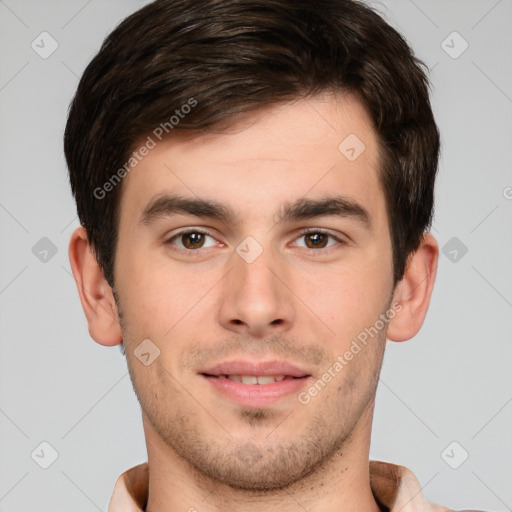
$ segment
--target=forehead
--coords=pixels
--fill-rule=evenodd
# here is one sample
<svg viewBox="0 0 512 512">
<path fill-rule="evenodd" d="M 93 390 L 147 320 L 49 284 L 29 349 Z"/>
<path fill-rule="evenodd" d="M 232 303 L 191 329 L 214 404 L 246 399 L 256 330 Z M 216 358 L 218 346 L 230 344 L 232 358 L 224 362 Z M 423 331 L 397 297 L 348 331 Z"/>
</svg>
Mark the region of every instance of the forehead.
<svg viewBox="0 0 512 512">
<path fill-rule="evenodd" d="M 299 197 L 324 197 L 328 195 L 343 195 L 365 204 L 376 216 L 383 205 L 383 197 L 378 177 L 378 151 L 376 134 L 366 111 L 354 97 L 349 95 L 323 95 L 262 108 L 252 113 L 241 116 L 227 129 L 207 133 L 177 132 L 162 141 L 154 138 L 155 145 L 124 179 L 121 205 L 121 217 L 128 204 L 130 212 L 141 212 L 150 200 L 160 194 L 176 194 L 214 200 L 228 204 L 235 211 L 254 215 L 263 210 L 274 214 L 286 203 L 294 201 Z M 135 150 L 148 139 L 142 138 Z"/>
</svg>

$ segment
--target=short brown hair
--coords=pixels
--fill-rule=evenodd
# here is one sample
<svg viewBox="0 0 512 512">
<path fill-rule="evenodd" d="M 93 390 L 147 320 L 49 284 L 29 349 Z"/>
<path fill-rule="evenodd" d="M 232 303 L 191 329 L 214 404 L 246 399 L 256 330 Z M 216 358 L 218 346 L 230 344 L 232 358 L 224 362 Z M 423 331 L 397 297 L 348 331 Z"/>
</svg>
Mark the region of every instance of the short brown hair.
<svg viewBox="0 0 512 512">
<path fill-rule="evenodd" d="M 429 84 L 423 63 L 416 58 L 404 38 L 373 10 L 357 0 L 156 0 L 127 18 L 107 37 L 98 53 L 85 70 L 70 108 L 64 139 L 65 155 L 81 224 L 86 228 L 91 246 L 110 286 L 114 283 L 113 271 L 117 240 L 119 201 L 123 183 L 112 183 L 112 178 L 122 178 L 125 165 L 140 138 L 160 125 L 175 130 L 207 130 L 229 120 L 239 113 L 325 91 L 347 91 L 356 95 L 371 117 L 379 141 L 381 182 L 385 195 L 392 238 L 395 283 L 403 276 L 408 256 L 417 249 L 432 220 L 435 176 L 437 171 L 440 141 L 429 98 Z M 191 98 L 196 104 L 174 124 L 170 120 L 183 105 L 191 105 Z M 99 198 L 97 191 L 107 182 L 109 193 Z"/>
</svg>

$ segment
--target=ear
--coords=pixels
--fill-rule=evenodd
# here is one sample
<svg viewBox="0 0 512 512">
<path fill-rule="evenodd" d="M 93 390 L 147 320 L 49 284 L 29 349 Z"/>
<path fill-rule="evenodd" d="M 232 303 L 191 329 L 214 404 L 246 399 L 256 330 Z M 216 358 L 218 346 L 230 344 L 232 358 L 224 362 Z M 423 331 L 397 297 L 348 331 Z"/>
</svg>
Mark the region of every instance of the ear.
<svg viewBox="0 0 512 512">
<path fill-rule="evenodd" d="M 113 294 L 112 289 L 105 279 L 104 274 L 97 261 L 93 250 L 89 243 L 85 228 L 79 227 L 72 234 L 69 246 L 69 259 L 83 309 L 88 323 L 90 336 L 99 344 L 107 346 L 113 346 L 119 344 L 122 340 L 122 333 L 118 318 L 118 313 Z"/>
<path fill-rule="evenodd" d="M 438 243 L 431 234 L 426 232 L 418 249 L 409 257 L 404 275 L 395 288 L 392 304 L 400 303 L 401 309 L 388 324 L 387 339 L 394 341 L 405 341 L 415 336 L 421 328 L 428 309 L 436 275 L 439 253 Z"/>
</svg>

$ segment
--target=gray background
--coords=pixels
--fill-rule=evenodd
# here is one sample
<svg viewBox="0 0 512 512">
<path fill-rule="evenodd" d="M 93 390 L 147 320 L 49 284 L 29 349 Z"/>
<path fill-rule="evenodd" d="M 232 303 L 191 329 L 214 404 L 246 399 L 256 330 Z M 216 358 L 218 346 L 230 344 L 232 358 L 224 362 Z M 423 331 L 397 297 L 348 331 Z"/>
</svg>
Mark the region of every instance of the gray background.
<svg viewBox="0 0 512 512">
<path fill-rule="evenodd" d="M 109 32 L 123 18 L 146 2 L 133 0 L 0 0 L 0 170 L 1 174 L 0 205 L 1 250 L 0 263 L 0 508 L 1 512 L 54 511 L 92 512 L 106 509 L 117 476 L 126 469 L 147 459 L 139 407 L 132 389 L 125 362 L 118 349 L 99 346 L 90 339 L 68 264 L 67 245 L 72 230 L 78 225 L 63 158 L 62 138 L 67 108 L 83 70 Z M 378 396 L 370 456 L 406 465 L 415 472 L 428 499 L 453 508 L 478 508 L 495 511 L 512 510 L 512 385 L 511 359 L 512 279 L 512 67 L 512 0 L 395 0 L 372 3 L 406 36 L 419 56 L 432 68 L 434 110 L 442 133 L 443 151 L 437 190 L 437 207 L 433 232 L 443 248 L 432 305 L 423 329 L 415 339 L 403 344 L 388 343 Z M 38 36 L 45 30 L 58 42 L 58 49 L 45 60 L 30 47 L 33 40 L 41 53 L 52 48 L 48 36 Z M 48 442 L 59 455 L 50 467 L 52 450 L 41 442 Z"/>
</svg>

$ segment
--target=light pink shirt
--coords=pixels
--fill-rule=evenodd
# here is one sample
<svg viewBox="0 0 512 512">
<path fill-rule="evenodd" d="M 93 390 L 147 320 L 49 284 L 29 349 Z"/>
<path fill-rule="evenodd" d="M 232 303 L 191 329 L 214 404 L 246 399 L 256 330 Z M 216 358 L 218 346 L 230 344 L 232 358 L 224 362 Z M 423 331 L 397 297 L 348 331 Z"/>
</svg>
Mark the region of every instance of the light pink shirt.
<svg viewBox="0 0 512 512">
<path fill-rule="evenodd" d="M 405 467 L 378 461 L 370 461 L 370 480 L 372 491 L 377 501 L 391 512 L 451 512 L 450 509 L 433 504 L 425 500 L 420 484 L 412 472 Z M 125 472 L 117 480 L 108 510 L 108 512 L 143 512 L 148 497 L 149 471 L 148 463 L 144 463 Z"/>
</svg>

